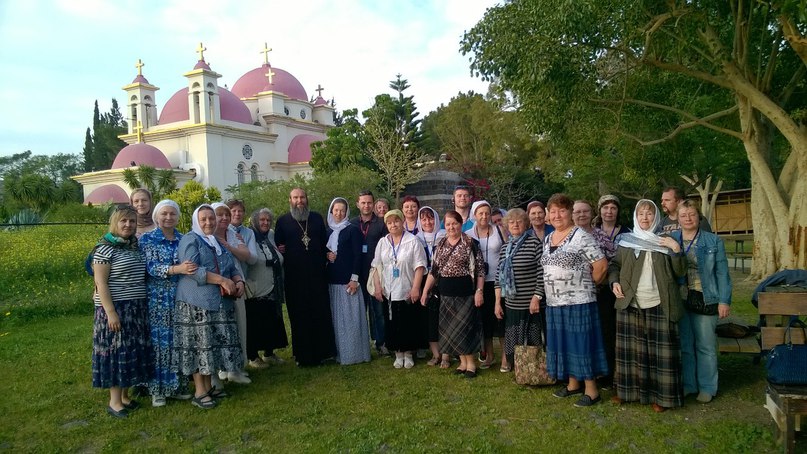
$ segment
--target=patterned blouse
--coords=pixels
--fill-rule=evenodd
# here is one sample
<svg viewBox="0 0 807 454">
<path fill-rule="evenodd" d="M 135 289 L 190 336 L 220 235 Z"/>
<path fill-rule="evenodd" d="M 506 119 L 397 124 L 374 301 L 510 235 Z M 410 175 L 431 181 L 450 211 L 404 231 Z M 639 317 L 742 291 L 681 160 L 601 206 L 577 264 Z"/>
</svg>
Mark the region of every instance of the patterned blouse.
<svg viewBox="0 0 807 454">
<path fill-rule="evenodd" d="M 610 239 L 607 233 L 597 228 L 593 228 L 590 233 L 593 237 L 602 250 L 606 258 L 610 262 L 616 255 L 616 245 L 614 241 Z"/>
<path fill-rule="evenodd" d="M 147 298 L 145 259 L 138 249 L 131 249 L 102 244 L 96 248 L 93 258 L 93 264 L 109 264 L 110 268 L 108 280 L 109 291 L 113 302 Z M 93 297 L 94 304 L 97 308 L 101 306 L 100 296 L 96 291 Z"/>
<path fill-rule="evenodd" d="M 474 240 L 465 234 L 462 234 L 460 241 L 455 245 L 451 245 L 447 237 L 441 240 L 436 249 L 434 256 L 434 263 L 431 272 L 435 277 L 446 277 L 462 277 L 471 275 L 470 257 Z M 484 258 L 481 250 L 477 245 L 474 256 L 476 277 L 485 277 L 484 262 Z"/>
<path fill-rule="evenodd" d="M 592 268 L 591 264 L 606 257 L 593 237 L 583 229 L 574 227 L 564 240 L 556 247 L 551 247 L 554 232 L 549 234 L 544 244 L 544 251 L 540 262 L 543 266 L 547 306 L 561 306 L 592 303 L 596 301 L 596 287 L 592 274 Z"/>
</svg>

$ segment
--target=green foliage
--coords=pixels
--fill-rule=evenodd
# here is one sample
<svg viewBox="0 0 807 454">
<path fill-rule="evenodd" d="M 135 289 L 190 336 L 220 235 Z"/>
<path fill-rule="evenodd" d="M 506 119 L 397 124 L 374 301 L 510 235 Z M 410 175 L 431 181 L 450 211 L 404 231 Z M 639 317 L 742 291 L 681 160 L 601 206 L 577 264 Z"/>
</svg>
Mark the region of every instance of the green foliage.
<svg viewBox="0 0 807 454">
<path fill-rule="evenodd" d="M 39 212 L 28 209 L 23 209 L 10 217 L 6 223 L 15 225 L 22 226 L 29 224 L 41 224 L 44 220 L 42 216 Z M 7 227 L 7 230 L 13 230 L 19 227 Z"/>
<path fill-rule="evenodd" d="M 99 239 L 107 230 L 107 225 L 93 226 L 41 226 L 13 231 L 0 231 L 0 277 L 0 311 L 17 320 L 55 317 L 67 314 L 89 314 L 92 310 L 92 278 L 87 275 L 83 265 L 86 256 Z"/>
<path fill-rule="evenodd" d="M 343 197 L 352 203 L 358 198 L 358 193 L 362 190 L 369 189 L 378 194 L 377 189 L 381 182 L 380 177 L 377 173 L 363 167 L 352 165 L 335 172 L 318 172 L 308 178 L 298 175 L 289 180 L 283 180 L 251 182 L 227 189 L 237 198 L 243 200 L 249 213 L 263 207 L 270 208 L 277 218 L 289 211 L 289 194 L 294 187 L 302 187 L 307 191 L 310 210 L 325 214 L 334 197 Z M 357 213 L 353 208 L 352 215 Z"/>
<path fill-rule="evenodd" d="M 59 205 L 54 207 L 47 213 L 47 222 L 82 223 L 94 223 L 105 224 L 108 220 L 110 207 L 105 205 L 99 206 L 84 205 L 78 202 L 72 202 Z"/>
<path fill-rule="evenodd" d="M 176 202 L 180 208 L 180 216 L 177 228 L 182 232 L 186 232 L 190 230 L 192 226 L 192 215 L 194 210 L 201 204 L 218 202 L 222 200 L 221 192 L 215 187 L 206 188 L 198 182 L 191 180 L 186 183 L 183 187 L 167 194 L 164 198 L 170 199 Z"/>
<path fill-rule="evenodd" d="M 158 170 L 153 167 L 145 165 L 140 165 L 135 168 L 126 168 L 123 172 L 123 180 L 131 189 L 146 188 L 151 192 L 153 199 L 157 201 L 165 198 L 166 194 L 170 193 L 176 190 L 177 183 L 176 178 L 172 169 L 162 169 Z"/>
<path fill-rule="evenodd" d="M 345 167 L 356 165 L 370 169 L 376 169 L 374 164 L 366 152 L 366 140 L 363 125 L 358 121 L 358 109 L 348 109 L 343 112 L 340 125 L 328 130 L 326 141 L 312 143 L 312 157 L 311 164 L 315 172 L 333 172 Z"/>
<path fill-rule="evenodd" d="M 807 104 L 804 88 L 805 66 L 793 50 L 803 39 L 804 20 L 784 5 L 744 0 L 732 3 L 710 1 L 693 3 L 614 0 L 605 1 L 549 2 L 542 0 L 525 0 L 505 3 L 489 9 L 482 20 L 464 35 L 460 51 L 471 56 L 471 71 L 512 93 L 531 130 L 552 145 L 537 162 L 551 180 L 588 193 L 617 192 L 634 197 L 647 195 L 666 183 L 681 184 L 677 174 L 710 174 L 725 181 L 725 188 L 747 187 L 750 182 L 749 164 L 740 140 L 744 134 L 766 134 L 767 121 L 777 122 L 779 128 L 791 124 L 766 102 L 774 101 L 793 117 Z M 783 165 L 785 156 L 798 140 L 781 141 L 774 137 L 761 152 L 775 172 Z M 769 117 L 753 124 L 756 132 L 742 131 L 735 107 L 746 100 Z M 795 25 L 796 39 L 782 39 L 788 24 Z"/>
<path fill-rule="evenodd" d="M 127 144 L 117 137 L 128 132 L 128 126 L 119 109 L 117 101 L 113 97 L 111 110 L 107 113 L 100 114 L 97 99 L 94 106 L 92 135 L 89 129 L 85 132 L 84 158 L 84 170 L 88 172 L 93 171 L 105 170 L 110 168 L 117 154 Z"/>
</svg>

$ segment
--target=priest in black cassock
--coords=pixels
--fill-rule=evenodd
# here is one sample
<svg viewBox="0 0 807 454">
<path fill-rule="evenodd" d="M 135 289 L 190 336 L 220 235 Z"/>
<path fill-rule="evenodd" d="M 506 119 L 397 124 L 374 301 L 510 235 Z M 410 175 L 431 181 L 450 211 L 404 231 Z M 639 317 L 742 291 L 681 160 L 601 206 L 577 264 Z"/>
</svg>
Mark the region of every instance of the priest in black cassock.
<svg viewBox="0 0 807 454">
<path fill-rule="evenodd" d="M 326 245 L 327 241 L 326 226 L 320 214 L 309 211 L 306 191 L 300 188 L 294 188 L 290 194 L 290 213 L 281 216 L 277 221 L 275 231 L 275 241 L 284 256 L 285 284 L 285 295 L 291 327 L 293 354 L 298 365 L 304 367 L 320 365 L 324 360 L 335 356 L 336 352 L 326 275 L 327 252 Z"/>
</svg>

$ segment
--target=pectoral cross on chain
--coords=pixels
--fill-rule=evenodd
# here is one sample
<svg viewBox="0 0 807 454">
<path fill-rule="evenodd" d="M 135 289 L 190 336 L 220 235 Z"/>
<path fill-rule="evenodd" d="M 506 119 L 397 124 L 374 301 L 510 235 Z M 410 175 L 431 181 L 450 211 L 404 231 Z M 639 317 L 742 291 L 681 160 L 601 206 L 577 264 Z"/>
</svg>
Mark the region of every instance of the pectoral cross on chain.
<svg viewBox="0 0 807 454">
<path fill-rule="evenodd" d="M 307 232 L 303 232 L 303 236 L 302 236 L 301 240 L 305 247 L 306 251 L 308 251 L 308 247 L 311 240 L 307 234 Z"/>
</svg>

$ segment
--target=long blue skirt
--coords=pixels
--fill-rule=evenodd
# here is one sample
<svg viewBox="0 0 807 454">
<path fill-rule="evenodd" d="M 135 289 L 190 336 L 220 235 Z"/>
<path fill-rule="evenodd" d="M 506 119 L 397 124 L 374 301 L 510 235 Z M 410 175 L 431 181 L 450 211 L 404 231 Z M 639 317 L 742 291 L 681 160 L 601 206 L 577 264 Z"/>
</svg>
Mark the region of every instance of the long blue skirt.
<svg viewBox="0 0 807 454">
<path fill-rule="evenodd" d="M 92 386 L 96 388 L 128 387 L 147 382 L 151 377 L 154 365 L 150 339 L 147 303 L 147 299 L 122 300 L 113 303 L 121 325 L 121 330 L 113 333 L 108 326 L 108 317 L 103 307 L 96 307 L 93 328 L 92 377 Z"/>
<path fill-rule="evenodd" d="M 546 311 L 547 325 L 547 372 L 554 378 L 560 380 L 566 380 L 571 377 L 581 380 L 592 380 L 608 374 L 608 369 L 598 311 L 598 307 L 596 302 L 585 304 L 547 307 Z"/>
</svg>

